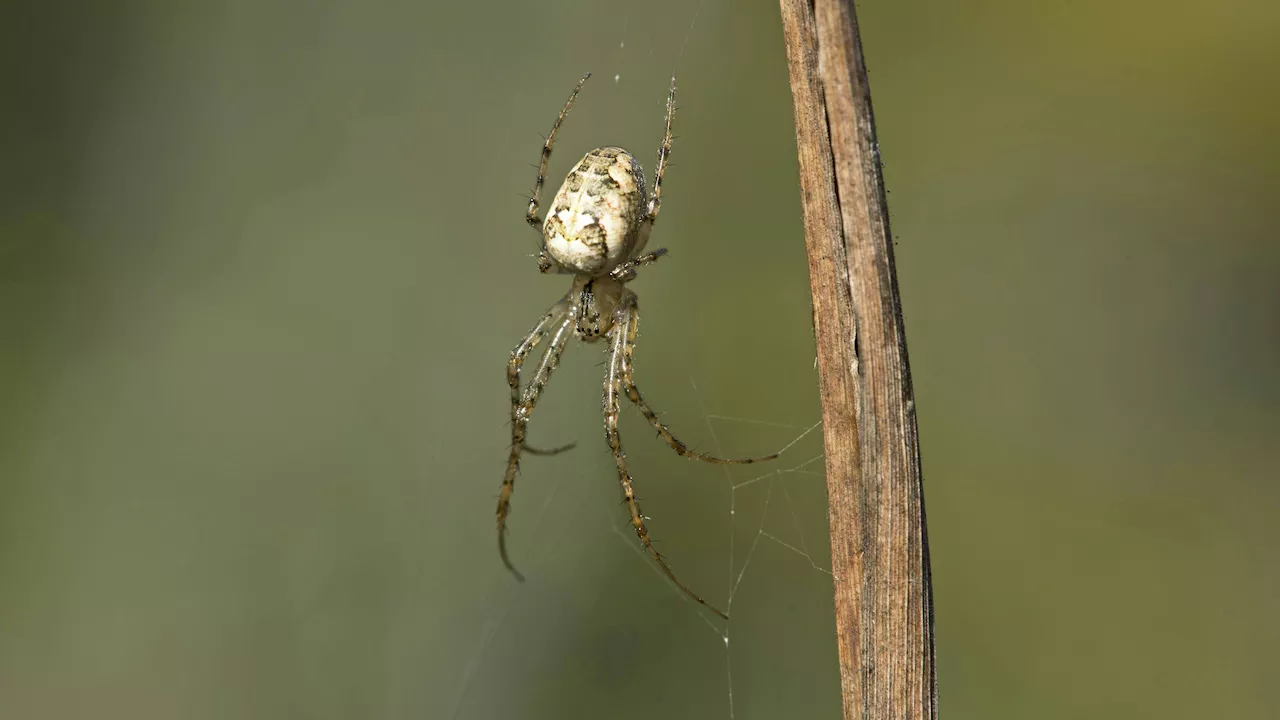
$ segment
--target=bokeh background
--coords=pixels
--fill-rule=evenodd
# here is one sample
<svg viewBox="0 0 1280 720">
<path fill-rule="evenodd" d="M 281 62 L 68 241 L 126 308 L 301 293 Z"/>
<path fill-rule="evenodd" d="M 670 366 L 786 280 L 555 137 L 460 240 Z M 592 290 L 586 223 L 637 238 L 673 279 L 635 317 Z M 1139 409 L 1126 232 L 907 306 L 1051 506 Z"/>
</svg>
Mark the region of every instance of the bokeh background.
<svg viewBox="0 0 1280 720">
<path fill-rule="evenodd" d="M 819 433 L 802 434 L 819 419 L 790 102 L 778 12 L 771 2 L 248 2 L 8 3 L 0 28 L 0 184 L 0 716 L 7 718 L 835 718 L 839 705 Z M 919 412 L 933 559 L 943 718 L 1264 717 L 1274 712 L 1280 442 L 1280 247 L 1275 199 L 1280 180 L 1280 5 L 1255 2 L 867 2 L 859 5 L 886 170 Z M 637 374 L 651 401 L 691 444 L 732 455 L 790 448 L 772 472 L 699 466 L 676 457 L 629 411 L 623 438 L 654 534 L 685 582 L 733 612 L 727 625 L 679 596 L 635 550 L 600 427 L 601 348 L 573 346 L 530 426 L 533 443 L 580 442 L 571 454 L 527 460 L 514 499 L 510 544 L 529 581 L 517 585 L 497 561 L 492 514 L 508 441 L 505 354 L 569 282 L 537 274 L 523 211 L 541 141 L 574 80 L 595 71 L 562 133 L 548 191 L 587 148 L 621 143 L 653 165 L 669 74 L 680 73 L 677 139 L 654 243 L 672 254 L 634 282 L 644 308 Z"/>
</svg>

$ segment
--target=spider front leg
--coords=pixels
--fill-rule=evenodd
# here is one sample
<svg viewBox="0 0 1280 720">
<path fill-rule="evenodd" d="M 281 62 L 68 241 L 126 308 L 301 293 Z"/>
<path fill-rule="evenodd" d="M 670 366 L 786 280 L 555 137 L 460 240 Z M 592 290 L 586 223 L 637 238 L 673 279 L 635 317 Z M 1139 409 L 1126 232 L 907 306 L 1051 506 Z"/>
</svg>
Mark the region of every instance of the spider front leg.
<svg viewBox="0 0 1280 720">
<path fill-rule="evenodd" d="M 529 224 L 536 229 L 544 222 L 538 215 L 541 192 L 546 178 L 546 174 L 555 138 L 561 125 L 571 108 L 577 95 L 591 74 L 587 73 L 576 85 L 545 140 L 533 194 L 529 201 L 526 219 Z M 548 268 L 542 271 L 547 272 Z"/>
<path fill-rule="evenodd" d="M 667 105 L 664 138 L 659 153 L 655 176 L 653 193 L 647 207 L 646 220 L 651 223 L 655 222 L 660 209 L 662 183 L 668 163 L 672 141 L 672 121 L 675 108 L 676 78 L 673 74 L 671 81 Z"/>
<path fill-rule="evenodd" d="M 642 513 L 635 495 L 631 477 L 627 468 L 618 429 L 619 393 L 625 371 L 628 327 L 635 308 L 625 297 L 614 313 L 608 368 L 604 385 L 603 406 L 606 437 L 615 461 L 622 491 L 631 516 L 631 523 L 642 544 L 671 581 L 689 597 L 727 620 L 728 615 L 703 599 L 680 581 L 654 546 L 647 531 Z"/>
<path fill-rule="evenodd" d="M 635 404 L 651 425 L 671 448 L 681 456 L 716 464 L 736 465 L 749 464 L 771 460 L 778 457 L 779 453 L 754 458 L 732 459 L 721 458 L 690 450 L 687 445 L 676 438 L 642 397 L 633 378 L 633 356 L 638 330 L 638 302 L 633 295 L 630 299 L 623 353 L 623 366 L 620 381 L 629 399 Z"/>
<path fill-rule="evenodd" d="M 526 428 L 532 412 L 543 389 L 546 385 L 572 335 L 573 319 L 571 306 L 563 300 L 553 307 L 511 353 L 507 373 L 511 394 L 511 410 L 512 438 L 508 463 L 496 512 L 499 549 L 502 562 L 519 580 L 524 579 L 508 559 L 505 543 L 505 524 L 522 451 L 528 449 L 536 454 L 553 454 L 569 449 L 572 445 L 556 448 L 550 451 L 537 451 L 525 447 Z M 548 347 L 544 353 L 533 376 L 522 396 L 520 392 L 519 373 L 527 355 L 553 327 L 554 333 Z"/>
</svg>

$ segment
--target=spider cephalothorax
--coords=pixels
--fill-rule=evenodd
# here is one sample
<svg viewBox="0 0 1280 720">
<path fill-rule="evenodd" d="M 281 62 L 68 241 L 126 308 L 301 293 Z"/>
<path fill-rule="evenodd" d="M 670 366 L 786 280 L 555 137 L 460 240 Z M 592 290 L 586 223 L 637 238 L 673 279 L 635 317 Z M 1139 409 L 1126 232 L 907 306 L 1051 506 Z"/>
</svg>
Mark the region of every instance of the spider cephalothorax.
<svg viewBox="0 0 1280 720">
<path fill-rule="evenodd" d="M 542 452 L 524 444 L 528 420 L 571 335 L 590 343 L 605 337 L 609 344 L 603 399 L 605 430 L 633 527 L 645 548 L 671 580 L 691 598 L 725 616 L 678 580 L 650 540 L 625 460 L 617 425 L 621 394 L 634 403 L 667 444 L 682 456 L 723 464 L 745 464 L 771 459 L 778 455 L 732 461 L 694 452 L 672 435 L 641 395 L 633 379 L 632 357 L 638 326 L 637 295 L 626 287 L 638 268 L 662 258 L 665 249 L 642 254 L 660 207 L 661 185 L 671 147 L 671 122 L 674 111 L 675 77 L 671 82 L 666 111 L 666 125 L 651 196 L 647 189 L 641 165 L 630 152 L 618 147 L 601 147 L 587 153 L 568 175 L 554 199 L 545 221 L 539 217 L 539 201 L 555 136 L 589 74 L 576 85 L 545 141 L 535 188 L 528 207 L 527 221 L 543 234 L 538 260 L 540 271 L 574 275 L 571 290 L 551 308 L 511 353 L 507 374 L 511 395 L 512 438 L 509 459 L 497 508 L 499 547 L 503 562 L 515 573 L 505 548 L 505 524 L 522 453 L 555 454 L 572 446 Z M 529 353 L 549 333 L 552 338 L 527 386 L 521 391 L 519 373 Z"/>
</svg>

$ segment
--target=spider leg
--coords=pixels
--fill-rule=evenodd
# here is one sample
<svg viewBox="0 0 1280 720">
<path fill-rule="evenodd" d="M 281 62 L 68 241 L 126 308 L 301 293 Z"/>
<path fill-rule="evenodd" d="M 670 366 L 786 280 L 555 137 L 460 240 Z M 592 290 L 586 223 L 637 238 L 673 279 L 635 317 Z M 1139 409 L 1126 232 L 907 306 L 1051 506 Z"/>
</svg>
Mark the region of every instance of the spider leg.
<svg viewBox="0 0 1280 720">
<path fill-rule="evenodd" d="M 728 615 L 703 599 L 679 580 L 653 545 L 646 528 L 644 518 L 635 495 L 631 477 L 627 468 L 618 428 L 619 394 L 626 363 L 627 333 L 630 318 L 634 313 L 627 297 L 615 311 L 607 373 L 604 384 L 603 407 L 606 436 L 617 467 L 619 481 L 635 532 L 646 549 L 669 579 L 686 595 L 727 620 Z"/>
<path fill-rule="evenodd" d="M 538 214 L 540 198 L 555 138 L 560 127 L 571 108 L 577 95 L 591 74 L 587 73 L 577 84 L 571 93 L 565 105 L 559 114 L 550 132 L 546 138 L 542 152 L 538 175 L 535 185 L 533 195 L 530 199 L 526 218 L 527 222 L 536 229 L 541 225 L 543 221 Z"/>
<path fill-rule="evenodd" d="M 624 283 L 634 279 L 636 275 L 636 269 L 645 265 L 651 264 L 667 254 L 666 248 L 660 248 L 650 252 L 636 257 L 620 264 L 610 272 L 610 276 L 614 279 Z"/>
<path fill-rule="evenodd" d="M 679 455 L 715 464 L 738 465 L 768 461 L 778 457 L 779 453 L 754 458 L 732 459 L 720 458 L 691 450 L 683 442 L 676 438 L 642 397 L 633 378 L 633 366 L 632 355 L 635 348 L 639 316 L 637 300 L 633 296 L 630 300 L 630 310 L 628 314 L 623 351 L 623 364 L 620 382 L 630 401 L 637 406 L 646 419 L 668 445 Z"/>
<path fill-rule="evenodd" d="M 658 161 L 655 176 L 653 195 L 648 204 L 646 220 L 651 223 L 655 221 L 660 209 L 661 184 L 665 173 L 671 148 L 671 137 L 672 120 L 675 108 L 676 77 L 672 75 L 667 105 L 665 131 L 663 141 L 659 151 Z"/>
<path fill-rule="evenodd" d="M 527 444 L 524 445 L 524 452 L 537 456 L 553 456 L 572 449 L 577 446 L 575 441 L 564 445 L 548 449 L 540 449 Z"/>
<path fill-rule="evenodd" d="M 496 513 L 500 557 L 505 565 L 519 580 L 524 579 L 508 559 L 505 543 L 505 524 L 521 455 L 524 450 L 527 424 L 542 390 L 548 381 L 572 335 L 573 322 L 570 305 L 562 301 L 549 311 L 511 353 L 507 373 L 511 394 L 512 439 L 507 469 L 505 473 Z M 542 357 L 534 374 L 522 396 L 519 387 L 519 373 L 526 357 L 546 333 L 554 328 L 554 334 Z M 553 454 L 568 449 L 570 445 L 548 451 L 533 451 L 537 454 Z"/>
</svg>

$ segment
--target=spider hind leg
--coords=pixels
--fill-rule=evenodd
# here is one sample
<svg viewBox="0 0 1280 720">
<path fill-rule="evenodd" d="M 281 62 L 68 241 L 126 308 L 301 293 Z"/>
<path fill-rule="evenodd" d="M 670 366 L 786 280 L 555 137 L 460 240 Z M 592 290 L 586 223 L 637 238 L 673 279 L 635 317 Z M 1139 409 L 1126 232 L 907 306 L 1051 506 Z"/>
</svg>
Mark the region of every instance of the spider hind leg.
<svg viewBox="0 0 1280 720">
<path fill-rule="evenodd" d="M 693 451 L 673 434 L 643 398 L 633 378 L 633 365 L 632 356 L 636 342 L 639 316 L 637 303 L 633 295 L 630 299 L 623 349 L 623 363 L 620 380 L 623 389 L 629 399 L 640 411 L 662 439 L 678 454 L 685 457 L 715 464 L 736 465 L 751 464 L 776 459 L 779 453 L 754 458 L 727 459 Z"/>
<path fill-rule="evenodd" d="M 553 456 L 570 450 L 576 447 L 576 441 L 562 445 L 547 449 L 541 449 L 526 443 L 524 446 L 524 452 L 537 456 Z"/>
<path fill-rule="evenodd" d="M 607 374 L 604 387 L 603 406 L 606 438 L 615 461 L 619 481 L 631 518 L 631 523 L 642 544 L 667 577 L 688 597 L 711 610 L 724 619 L 728 619 L 728 614 L 712 605 L 678 579 L 661 554 L 656 550 L 645 525 L 644 518 L 636 497 L 630 473 L 627 467 L 618 428 L 618 416 L 620 412 L 619 396 L 628 359 L 629 338 L 633 338 L 635 307 L 634 294 L 628 294 L 614 312 L 614 320 L 610 335 L 610 345 Z"/>
<path fill-rule="evenodd" d="M 510 510 L 510 499 L 513 492 L 521 454 L 526 451 L 536 454 L 555 454 L 570 449 L 573 444 L 545 451 L 527 447 L 525 443 L 527 424 L 539 398 L 569 341 L 574 323 L 569 304 L 563 301 L 552 307 L 512 351 L 507 370 L 507 376 L 511 394 L 511 415 L 512 437 L 507 466 L 497 506 L 496 514 L 499 550 L 503 563 L 520 581 L 524 580 L 508 558 L 505 539 L 506 520 Z M 528 355 L 548 332 L 553 332 L 551 340 L 524 392 L 520 391 L 520 371 Z"/>
</svg>

